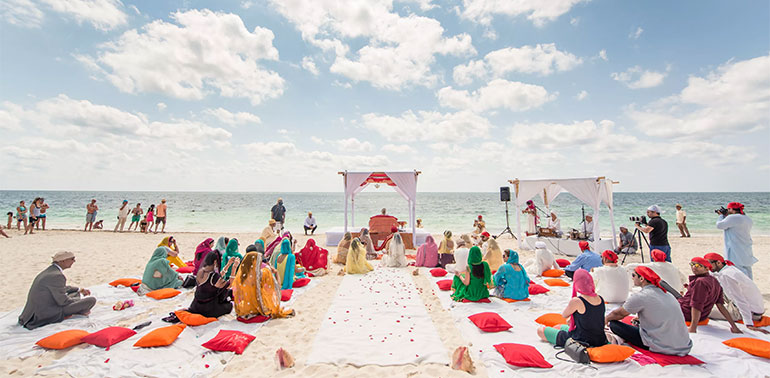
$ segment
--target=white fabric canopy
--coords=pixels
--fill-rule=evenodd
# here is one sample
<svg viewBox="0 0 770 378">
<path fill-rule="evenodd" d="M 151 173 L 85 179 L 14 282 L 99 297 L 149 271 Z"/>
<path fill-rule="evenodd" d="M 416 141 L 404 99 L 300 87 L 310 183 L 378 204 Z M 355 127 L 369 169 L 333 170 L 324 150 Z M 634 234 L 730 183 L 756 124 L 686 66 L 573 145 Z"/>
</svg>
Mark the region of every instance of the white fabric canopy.
<svg viewBox="0 0 770 378">
<path fill-rule="evenodd" d="M 523 240 L 521 233 L 520 207 L 539 194 L 546 207 L 550 209 L 550 204 L 560 193 L 568 192 L 591 207 L 594 219 L 592 232 L 597 241 L 600 234 L 599 219 L 601 204 L 605 203 L 608 208 L 613 231 L 613 246 L 615 246 L 616 233 L 614 221 L 612 189 L 613 181 L 602 177 L 590 177 L 588 178 L 556 179 L 526 180 L 510 180 L 514 187 L 516 211 L 518 241 L 521 248 Z"/>
</svg>

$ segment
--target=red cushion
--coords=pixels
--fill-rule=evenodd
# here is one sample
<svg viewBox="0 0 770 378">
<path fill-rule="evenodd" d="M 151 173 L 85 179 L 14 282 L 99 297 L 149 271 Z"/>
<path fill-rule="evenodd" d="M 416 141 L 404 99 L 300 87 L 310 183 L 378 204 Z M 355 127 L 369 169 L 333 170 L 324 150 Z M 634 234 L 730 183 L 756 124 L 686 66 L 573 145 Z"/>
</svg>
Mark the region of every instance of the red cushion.
<svg viewBox="0 0 770 378">
<path fill-rule="evenodd" d="M 291 298 L 293 293 L 293 289 L 283 289 L 285 290 L 281 290 L 281 301 L 289 301 Z"/>
<path fill-rule="evenodd" d="M 306 286 L 310 281 L 310 279 L 308 278 L 301 278 L 296 280 L 295 280 L 292 285 L 293 288 L 298 288 Z"/>
<path fill-rule="evenodd" d="M 529 294 L 532 295 L 542 294 L 547 292 L 550 291 L 550 290 L 540 285 L 533 282 L 530 282 L 529 289 Z"/>
<path fill-rule="evenodd" d="M 447 291 L 451 289 L 451 286 L 453 282 L 453 280 L 445 279 L 446 280 L 441 280 L 436 282 L 436 283 L 440 290 L 445 291 Z"/>
<path fill-rule="evenodd" d="M 266 321 L 270 319 L 270 317 L 269 316 L 265 316 L 259 315 L 260 316 L 255 316 L 247 319 L 242 317 L 237 317 L 237 320 L 241 322 L 249 324 L 252 323 L 261 323 Z"/>
<path fill-rule="evenodd" d="M 524 367 L 552 368 L 553 366 L 545 360 L 541 353 L 535 348 L 529 345 L 512 343 L 506 343 L 494 345 L 495 349 L 503 356 L 507 363 L 515 366 Z"/>
<path fill-rule="evenodd" d="M 571 264 L 570 263 L 568 260 L 564 259 L 555 259 L 556 263 L 562 268 L 567 266 Z"/>
<path fill-rule="evenodd" d="M 178 268 L 175 270 L 179 273 L 192 273 L 194 269 L 194 266 L 186 266 L 184 267 Z"/>
<path fill-rule="evenodd" d="M 629 325 L 633 325 L 633 321 L 636 317 L 632 315 L 629 315 L 620 320 L 622 321 L 621 322 Z"/>
<path fill-rule="evenodd" d="M 467 299 L 462 299 L 462 303 L 491 303 L 491 300 L 488 298 L 484 298 L 476 301 L 472 301 Z"/>
<path fill-rule="evenodd" d="M 445 270 L 441 268 L 435 268 L 430 270 L 431 275 L 435 277 L 443 277 L 447 274 L 446 270 Z"/>
<path fill-rule="evenodd" d="M 481 313 L 475 314 L 468 317 L 478 328 L 486 332 L 498 332 L 505 331 L 511 328 L 511 325 L 496 313 L 492 312 L 483 312 Z"/>
<path fill-rule="evenodd" d="M 256 337 L 239 331 L 229 330 L 220 330 L 216 336 L 202 345 L 202 346 L 215 351 L 230 351 L 240 355 L 244 350 Z"/>
<path fill-rule="evenodd" d="M 135 286 L 130 286 L 131 289 L 135 292 L 137 292 L 139 288 L 139 285 L 133 285 Z"/>
<path fill-rule="evenodd" d="M 677 364 L 686 365 L 697 365 L 704 364 L 704 362 L 692 356 L 688 355 L 683 356 L 669 355 L 652 352 L 632 345 L 631 346 L 639 352 L 645 355 L 654 359 L 659 365 L 664 366 Z"/>
<path fill-rule="evenodd" d="M 136 334 L 136 332 L 128 328 L 122 327 L 108 327 L 106 328 L 83 337 L 81 340 L 82 342 L 102 347 L 109 348 L 110 346 L 120 342 Z"/>
</svg>

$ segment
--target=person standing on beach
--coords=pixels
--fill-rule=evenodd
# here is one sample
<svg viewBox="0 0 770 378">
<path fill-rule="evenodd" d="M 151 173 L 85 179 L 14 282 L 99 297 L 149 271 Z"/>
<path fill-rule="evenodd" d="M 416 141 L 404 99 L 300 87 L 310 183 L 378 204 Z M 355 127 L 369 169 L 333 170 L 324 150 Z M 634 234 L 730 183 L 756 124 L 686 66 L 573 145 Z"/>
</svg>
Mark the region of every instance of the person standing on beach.
<svg viewBox="0 0 770 378">
<path fill-rule="evenodd" d="M 17 208 L 17 231 L 20 231 L 20 227 L 22 222 L 24 223 L 24 227 L 26 231 L 26 229 L 28 225 L 27 220 L 27 211 L 28 211 L 25 204 L 25 201 L 20 201 L 20 205 Z"/>
<path fill-rule="evenodd" d="M 28 233 L 33 235 L 33 231 L 38 221 L 38 218 L 40 214 L 39 202 L 40 198 L 38 197 L 31 202 L 29 220 L 29 224 L 27 228 L 25 228 L 25 235 Z"/>
<path fill-rule="evenodd" d="M 690 234 L 686 224 L 686 213 L 683 209 L 681 204 L 676 204 L 675 209 L 676 207 L 676 223 L 679 229 L 682 238 L 686 237 L 690 238 Z"/>
<path fill-rule="evenodd" d="M 151 204 L 146 215 L 144 222 L 144 228 L 142 228 L 142 232 L 146 233 L 149 232 L 152 227 L 154 223 L 155 205 Z"/>
<path fill-rule="evenodd" d="M 141 215 L 143 214 L 143 210 L 141 208 L 141 203 L 137 203 L 135 208 L 131 210 L 132 216 L 132 220 L 129 226 L 128 231 L 131 231 L 132 226 L 135 227 L 135 230 L 139 230 L 139 227 L 141 219 Z"/>
<path fill-rule="evenodd" d="M 162 199 L 161 203 L 157 208 L 157 214 L 154 233 L 158 233 L 157 232 L 158 225 L 162 222 L 163 223 L 163 227 L 162 228 L 161 233 L 165 233 L 166 218 L 167 214 L 167 209 L 166 200 Z"/>
<path fill-rule="evenodd" d="M 10 230 L 12 224 L 13 216 L 13 212 L 9 212 L 7 213 L 8 219 L 6 229 L 8 229 Z"/>
<path fill-rule="evenodd" d="M 283 230 L 284 227 L 286 209 L 283 205 L 283 201 L 282 198 L 278 198 L 276 203 L 271 209 L 271 218 L 276 221 L 275 231 L 279 233 Z"/>
<path fill-rule="evenodd" d="M 649 234 L 649 243 L 650 251 L 657 249 L 664 252 L 666 255 L 666 261 L 671 263 L 671 248 L 667 239 L 668 227 L 667 222 L 660 217 L 661 209 L 656 205 L 652 205 L 647 209 L 648 223 L 642 227 L 641 223 L 636 223 L 635 226 L 639 231 Z"/>
<path fill-rule="evenodd" d="M 39 229 L 42 222 L 42 230 L 45 231 L 46 229 L 46 218 L 47 220 L 46 211 L 51 207 L 46 203 L 44 198 L 40 198 L 40 214 L 38 218 L 38 225 L 37 229 Z"/>
<path fill-rule="evenodd" d="M 752 244 L 753 244 L 750 233 L 753 223 L 751 219 L 744 214 L 744 205 L 737 202 L 732 202 L 728 204 L 726 212 L 720 213 L 719 219 L 716 223 L 716 227 L 724 231 L 725 252 L 728 260 L 732 261 L 736 267 L 753 280 L 752 265 L 758 261 L 753 255 Z"/>
<path fill-rule="evenodd" d="M 84 227 L 84 231 L 92 231 L 93 227 L 98 211 L 98 207 L 96 204 L 96 199 L 92 199 L 90 203 L 86 205 L 87 212 L 86 217 L 86 222 Z"/>
<path fill-rule="evenodd" d="M 121 207 L 119 208 L 118 219 L 117 223 L 114 229 L 114 232 L 117 232 L 119 227 L 121 232 L 122 232 L 126 221 L 131 209 L 128 206 L 128 201 L 124 200 Z"/>
</svg>

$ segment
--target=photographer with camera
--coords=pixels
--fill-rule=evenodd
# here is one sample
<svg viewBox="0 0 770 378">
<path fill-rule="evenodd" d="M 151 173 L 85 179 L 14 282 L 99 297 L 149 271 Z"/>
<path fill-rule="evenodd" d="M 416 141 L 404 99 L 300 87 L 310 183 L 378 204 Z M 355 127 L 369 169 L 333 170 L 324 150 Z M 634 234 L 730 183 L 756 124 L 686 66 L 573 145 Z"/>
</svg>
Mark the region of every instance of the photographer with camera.
<svg viewBox="0 0 770 378">
<path fill-rule="evenodd" d="M 635 227 L 640 231 L 649 234 L 649 243 L 650 251 L 657 249 L 663 251 L 666 255 L 666 261 L 671 263 L 671 248 L 667 239 L 668 227 L 667 222 L 660 217 L 660 208 L 656 205 L 652 205 L 647 210 L 648 221 L 642 217 L 639 221 L 635 222 Z"/>
<path fill-rule="evenodd" d="M 727 259 L 733 262 L 735 266 L 753 280 L 752 270 L 751 266 L 758 261 L 753 255 L 752 246 L 753 243 L 750 234 L 751 228 L 753 223 L 751 219 L 744 214 L 744 205 L 737 202 L 732 202 L 728 204 L 727 209 L 723 207 L 714 211 L 720 215 L 716 225 L 718 229 L 724 230 L 724 240 Z"/>
</svg>

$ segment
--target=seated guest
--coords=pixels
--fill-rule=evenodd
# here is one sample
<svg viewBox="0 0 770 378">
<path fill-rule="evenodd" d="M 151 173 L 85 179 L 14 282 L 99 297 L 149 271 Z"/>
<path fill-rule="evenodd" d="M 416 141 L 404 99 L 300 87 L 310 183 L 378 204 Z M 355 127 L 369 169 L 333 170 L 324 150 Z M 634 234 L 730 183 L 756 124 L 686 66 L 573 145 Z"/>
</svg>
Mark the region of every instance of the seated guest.
<svg viewBox="0 0 770 378">
<path fill-rule="evenodd" d="M 18 319 L 18 323 L 24 327 L 31 330 L 48 324 L 60 322 L 74 315 L 89 315 L 90 311 L 96 303 L 96 299 L 92 297 L 80 298 L 81 294 L 85 296 L 91 295 L 89 290 L 66 285 L 66 278 L 62 271 L 71 267 L 75 261 L 75 255 L 71 252 L 57 252 L 53 257 L 50 265 L 35 277 L 29 290 L 26 304 Z"/>
<path fill-rule="evenodd" d="M 306 219 L 305 218 L 304 227 L 305 235 L 307 235 L 307 231 L 311 231 L 311 236 L 317 228 L 317 224 L 315 219 L 313 216 L 312 212 L 308 212 L 308 215 Z"/>
<path fill-rule="evenodd" d="M 390 233 L 383 241 L 380 248 L 376 248 L 376 245 L 374 248 L 375 251 L 388 251 L 389 245 L 394 236 L 398 234 L 398 228 L 394 226 L 390 228 Z"/>
<path fill-rule="evenodd" d="M 628 278 L 628 274 L 624 267 L 618 265 L 618 255 L 610 250 L 605 250 L 602 255 L 602 260 L 603 266 L 594 268 L 591 272 L 597 293 L 608 303 L 623 303 L 627 299 L 630 288 Z"/>
<path fill-rule="evenodd" d="M 607 337 L 604 330 L 605 303 L 602 297 L 596 293 L 593 280 L 587 270 L 579 269 L 574 274 L 572 297 L 562 314 L 563 318 L 569 318 L 569 324 L 560 329 L 549 327 L 540 327 L 537 332 L 541 339 L 563 348 L 568 337 L 589 347 L 597 347 L 607 344 Z"/>
<path fill-rule="evenodd" d="M 158 247 L 165 247 L 169 249 L 168 254 L 168 260 L 171 264 L 176 265 L 179 269 L 187 266 L 186 264 L 179 256 L 180 251 L 173 236 L 168 236 L 163 239 L 158 245 Z"/>
<path fill-rule="evenodd" d="M 220 255 L 225 253 L 227 246 L 229 242 L 229 238 L 225 237 L 219 237 L 215 244 L 214 250 L 215 250 L 219 251 Z"/>
<path fill-rule="evenodd" d="M 579 246 L 582 252 L 573 262 L 564 269 L 567 276 L 572 278 L 575 271 L 581 268 L 589 272 L 593 268 L 602 266 L 602 261 L 600 256 L 589 249 L 589 243 L 585 241 L 580 241 Z"/>
<path fill-rule="evenodd" d="M 356 238 L 352 241 L 350 249 L 347 255 L 345 267 L 345 272 L 349 274 L 365 274 L 375 269 L 370 264 L 366 259 L 366 250 L 359 239 Z"/>
<path fill-rule="evenodd" d="M 178 288 L 182 285 L 182 280 L 177 272 L 171 268 L 167 259 L 168 255 L 168 248 L 164 247 L 157 247 L 146 266 L 142 279 L 142 288 L 144 292 L 166 288 Z"/>
<path fill-rule="evenodd" d="M 275 239 L 271 245 L 267 246 L 265 251 L 264 258 L 269 259 L 269 265 L 274 266 L 277 264 L 275 263 L 280 253 L 280 247 L 285 239 L 289 240 L 289 241 L 293 251 L 295 247 L 295 241 L 293 237 L 289 231 L 285 231 L 280 238 Z"/>
<path fill-rule="evenodd" d="M 387 251 L 383 256 L 381 262 L 381 266 L 388 267 L 407 267 L 407 260 L 405 254 L 405 246 L 402 239 L 400 234 L 396 233 L 388 244 Z"/>
<path fill-rule="evenodd" d="M 298 264 L 305 268 L 306 272 L 310 273 L 314 276 L 321 276 L 325 274 L 328 266 L 328 252 L 327 250 L 316 245 L 315 239 L 309 238 L 306 244 L 296 255 L 298 262 Z"/>
<path fill-rule="evenodd" d="M 471 240 L 471 236 L 468 234 L 462 234 L 460 237 L 460 239 L 464 242 L 465 246 L 465 248 L 470 248 L 474 246 L 476 244 Z"/>
<path fill-rule="evenodd" d="M 455 252 L 454 250 L 453 257 L 455 262 L 448 264 L 444 267 L 447 272 L 451 274 L 454 273 L 461 273 L 467 271 L 467 263 L 469 252 L 469 248 L 465 246 L 465 242 L 462 239 L 457 242 Z M 455 289 L 455 286 L 461 284 L 461 280 L 458 276 L 454 276 L 452 288 Z"/>
<path fill-rule="evenodd" d="M 214 246 L 214 238 L 208 238 L 197 246 L 194 256 L 194 266 L 193 275 L 197 275 L 197 273 L 207 254 L 212 251 L 212 247 Z"/>
<path fill-rule="evenodd" d="M 614 251 L 618 253 L 635 254 L 638 246 L 637 240 L 633 238 L 633 234 L 629 231 L 627 227 L 621 225 L 619 237 L 618 246 Z"/>
<path fill-rule="evenodd" d="M 585 217 L 585 222 L 583 222 L 582 230 L 585 234 L 590 242 L 594 240 L 593 233 L 593 218 L 592 214 L 587 214 Z"/>
<path fill-rule="evenodd" d="M 563 234 L 560 224 L 560 219 L 558 219 L 556 213 L 551 211 L 550 216 L 550 217 L 548 221 L 548 227 L 557 237 L 561 237 Z"/>
<path fill-rule="evenodd" d="M 704 256 L 711 265 L 711 270 L 713 275 L 719 282 L 723 290 L 723 294 L 728 298 L 733 301 L 739 312 L 744 323 L 749 329 L 762 332 L 767 332 L 753 325 L 757 321 L 761 320 L 762 315 L 765 311 L 763 297 L 759 289 L 752 279 L 736 267 L 729 261 L 724 260 L 722 256 L 716 253 L 709 253 Z"/>
<path fill-rule="evenodd" d="M 297 265 L 295 256 L 292 252 L 292 245 L 289 239 L 284 239 L 281 243 L 280 252 L 277 258 L 274 266 L 277 271 L 277 278 L 282 290 L 292 288 L 295 278 L 301 278 L 305 276 L 303 267 Z"/>
<path fill-rule="evenodd" d="M 525 270 L 519 262 L 519 257 L 518 253 L 508 248 L 503 254 L 507 264 L 501 265 L 493 277 L 493 281 L 495 285 L 495 296 L 502 298 L 506 298 L 516 300 L 523 300 L 529 297 L 529 279 Z"/>
<path fill-rule="evenodd" d="M 477 245 L 481 248 L 482 252 L 483 255 L 488 247 L 488 241 L 490 240 L 491 236 L 487 231 L 481 233 L 478 240 L 476 244 Z"/>
<path fill-rule="evenodd" d="M 345 264 L 346 262 L 348 251 L 353 240 L 351 232 L 346 232 L 341 240 L 338 244 L 337 248 L 337 252 L 333 260 L 334 263 L 339 264 Z"/>
<path fill-rule="evenodd" d="M 641 287 L 641 291 L 630 296 L 622 306 L 612 311 L 605 319 L 613 333 L 629 344 L 658 353 L 683 356 L 690 352 L 692 345 L 679 304 L 673 295 L 668 294 L 660 284 L 661 279 L 653 270 L 645 266 L 637 266 L 632 274 L 634 285 Z M 619 321 L 632 313 L 638 314 L 638 326 L 627 324 Z"/>
<path fill-rule="evenodd" d="M 222 274 L 226 280 L 230 278 L 230 274 L 237 269 L 237 265 L 232 272 L 224 268 L 225 265 L 228 264 L 229 260 L 233 258 L 238 258 L 239 262 L 243 257 L 238 251 L 239 243 L 237 239 L 234 238 L 229 240 L 225 252 L 221 256 L 222 262 L 222 266 L 221 270 Z"/>
<path fill-rule="evenodd" d="M 537 241 L 535 244 L 535 255 L 534 259 L 528 261 L 525 265 L 525 267 L 530 274 L 540 277 L 545 270 L 558 269 L 560 268 L 556 261 L 554 256 L 547 248 L 545 242 Z"/>
<path fill-rule="evenodd" d="M 438 250 L 438 246 L 435 241 L 432 235 L 427 235 L 425 242 L 417 250 L 415 258 L 415 266 L 419 266 L 432 268 L 438 266 L 438 256 L 439 258 Z"/>
<path fill-rule="evenodd" d="M 421 218 L 417 218 L 416 221 L 416 226 L 414 227 L 419 228 L 423 228 L 422 218 L 421 220 Z"/>
<path fill-rule="evenodd" d="M 664 281 L 674 289 L 681 294 L 684 292 L 684 285 L 687 281 L 683 273 L 675 266 L 671 262 L 667 262 L 665 252 L 657 249 L 651 250 L 651 255 L 653 262 L 646 264 L 628 264 L 627 267 L 629 272 L 633 272 L 636 266 L 646 266 L 650 268 Z"/>
<path fill-rule="evenodd" d="M 267 246 L 271 244 L 278 236 L 275 230 L 276 221 L 274 219 L 270 219 L 268 225 L 262 231 L 259 239 L 263 240 L 264 244 Z"/>
<path fill-rule="evenodd" d="M 689 283 L 686 294 L 678 299 L 685 320 L 691 322 L 689 332 L 696 333 L 697 331 L 698 322 L 706 320 L 711 312 L 715 304 L 721 313 L 729 323 L 731 327 L 731 332 L 736 333 L 742 333 L 735 324 L 732 317 L 724 306 L 723 291 L 717 279 L 709 273 L 711 266 L 707 259 L 700 257 L 696 257 L 691 260 L 690 265 L 693 274 L 689 278 Z"/>
<path fill-rule="evenodd" d="M 500 266 L 503 265 L 503 253 L 495 239 L 490 238 L 487 242 L 487 247 L 483 254 L 483 260 L 487 262 L 489 266 L 491 271 L 497 271 Z"/>
<path fill-rule="evenodd" d="M 216 267 L 221 266 L 221 258 L 219 254 L 215 253 L 208 253 L 196 276 L 196 288 L 193 300 L 188 310 L 189 312 L 198 314 L 208 317 L 217 317 L 228 314 L 232 311 L 233 305 L 230 300 L 231 294 L 230 286 L 235 275 L 240 261 L 239 257 L 231 258 L 223 267 L 221 272 L 228 272 L 232 278 L 228 279 L 223 278 L 217 271 Z"/>
<path fill-rule="evenodd" d="M 471 301 L 478 301 L 489 297 L 489 292 L 488 288 L 492 286 L 491 273 L 489 266 L 482 258 L 481 250 L 477 245 L 470 249 L 467 262 L 469 267 L 463 272 L 454 274 L 462 281 L 452 295 L 453 300 L 458 301 L 465 299 Z"/>
<path fill-rule="evenodd" d="M 472 233 L 476 235 L 479 235 L 486 231 L 485 222 L 483 219 L 482 215 L 478 215 L 477 219 L 475 220 L 473 225 L 474 229 Z"/>
<path fill-rule="evenodd" d="M 370 235 L 368 228 L 362 228 L 359 234 L 358 238 L 364 247 L 366 251 L 365 259 L 370 260 L 376 259 L 378 255 L 375 251 L 375 247 Z"/>
<path fill-rule="evenodd" d="M 455 262 L 454 257 L 454 252 L 455 244 L 452 238 L 452 233 L 449 229 L 444 232 L 444 237 L 441 241 L 439 245 L 438 252 L 438 264 L 444 269 L 448 264 L 452 264 Z"/>
<path fill-rule="evenodd" d="M 293 316 L 295 311 L 281 308 L 280 304 L 281 298 L 280 285 L 275 275 L 277 272 L 268 265 L 262 262 L 262 253 L 255 251 L 247 253 L 234 277 L 232 292 L 235 310 L 237 316 L 248 319 L 257 316 L 268 316 L 272 318 L 283 318 Z"/>
</svg>

